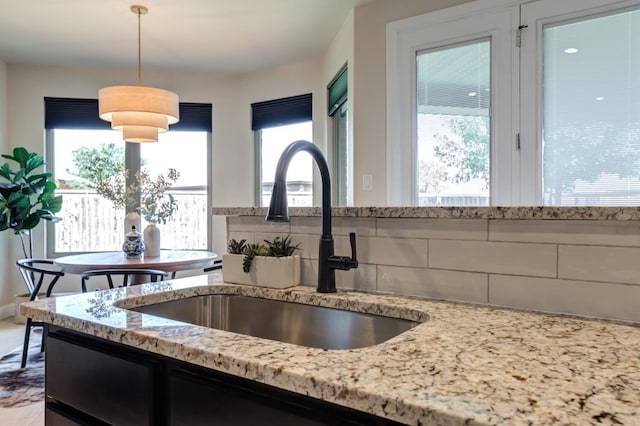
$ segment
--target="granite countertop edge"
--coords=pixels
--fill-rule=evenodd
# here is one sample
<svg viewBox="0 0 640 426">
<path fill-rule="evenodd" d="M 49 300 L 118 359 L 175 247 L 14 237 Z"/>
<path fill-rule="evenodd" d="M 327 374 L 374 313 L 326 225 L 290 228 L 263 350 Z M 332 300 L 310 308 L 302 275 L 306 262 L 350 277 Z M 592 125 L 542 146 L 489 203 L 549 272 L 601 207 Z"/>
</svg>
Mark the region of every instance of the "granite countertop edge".
<svg viewBox="0 0 640 426">
<path fill-rule="evenodd" d="M 640 221 L 640 207 L 634 206 L 606 207 L 564 207 L 530 206 L 502 207 L 494 207 L 332 207 L 332 217 L 406 218 L 472 219 L 539 220 L 603 220 Z M 267 207 L 212 207 L 211 214 L 215 216 L 266 216 Z M 321 207 L 289 207 L 289 215 L 294 217 L 321 216 Z"/>
<path fill-rule="evenodd" d="M 318 294 L 313 287 L 301 286 L 281 290 L 222 283 L 220 273 L 29 302 L 21 306 L 21 313 L 41 321 L 328 401 L 408 424 L 484 424 L 488 425 L 539 424 L 640 424 L 640 329 L 637 325 L 494 308 L 485 306 L 345 291 L 332 294 Z M 215 293 L 228 293 L 298 302 L 406 318 L 423 323 L 379 345 L 354 350 L 322 350 L 256 338 L 160 318 L 132 311 L 127 308 L 185 297 Z"/>
</svg>

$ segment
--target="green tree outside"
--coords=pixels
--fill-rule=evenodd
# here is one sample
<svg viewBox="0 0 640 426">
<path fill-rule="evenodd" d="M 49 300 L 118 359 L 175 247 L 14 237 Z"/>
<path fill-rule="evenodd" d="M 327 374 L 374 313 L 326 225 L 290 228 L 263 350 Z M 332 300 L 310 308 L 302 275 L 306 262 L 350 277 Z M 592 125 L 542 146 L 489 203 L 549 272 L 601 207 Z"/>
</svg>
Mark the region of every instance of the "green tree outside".
<svg viewBox="0 0 640 426">
<path fill-rule="evenodd" d="M 435 143 L 433 148 L 435 156 L 440 160 L 445 167 L 444 174 L 445 181 L 455 183 L 467 182 L 479 178 L 483 183 L 485 189 L 489 187 L 490 170 L 489 123 L 489 118 L 480 116 L 453 116 L 448 120 L 449 134 L 434 134 Z"/>
<path fill-rule="evenodd" d="M 73 163 L 76 170 L 66 170 L 71 174 L 80 178 L 79 181 L 69 182 L 70 186 L 74 188 L 83 188 L 92 187 L 96 184 L 116 174 L 122 174 L 125 170 L 125 152 L 124 147 L 113 144 L 102 144 L 96 147 L 83 147 L 73 151 Z"/>
</svg>

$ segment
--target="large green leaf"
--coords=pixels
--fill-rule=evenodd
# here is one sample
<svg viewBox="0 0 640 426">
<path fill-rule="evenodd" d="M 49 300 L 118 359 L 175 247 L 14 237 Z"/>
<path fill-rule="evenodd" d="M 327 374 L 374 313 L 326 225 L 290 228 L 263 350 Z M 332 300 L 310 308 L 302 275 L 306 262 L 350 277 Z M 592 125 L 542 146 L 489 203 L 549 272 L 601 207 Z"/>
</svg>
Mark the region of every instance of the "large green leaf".
<svg viewBox="0 0 640 426">
<path fill-rule="evenodd" d="M 10 228 L 10 218 L 8 214 L 4 211 L 0 211 L 0 231 L 3 231 Z"/>
<path fill-rule="evenodd" d="M 8 204 L 6 199 L 0 194 L 0 231 L 2 231 L 8 229 L 10 225 L 10 217 L 8 213 L 7 204 Z"/>
<path fill-rule="evenodd" d="M 40 172 L 36 170 L 45 165 L 43 157 L 34 152 L 29 152 L 25 148 L 20 147 L 13 149 L 13 155 L 2 155 L 2 157 L 17 163 L 18 167 L 13 169 L 8 161 L 0 166 L 0 177 L 8 182 L 0 182 L 0 231 L 11 228 L 16 233 L 21 234 L 37 226 L 41 220 L 48 220 L 54 222 L 62 220 L 54 214 L 61 212 L 62 202 L 62 197 L 55 194 L 57 187 L 52 178 L 52 174 L 47 172 Z"/>
<path fill-rule="evenodd" d="M 30 153 L 33 155 L 30 155 L 24 166 L 25 171 L 26 170 L 27 174 L 29 174 L 35 170 L 42 166 L 44 166 L 44 159 L 40 156 L 39 156 L 34 153 Z"/>
<path fill-rule="evenodd" d="M 4 163 L 0 168 L 0 176 L 8 180 L 11 180 L 11 170 L 9 164 L 10 163 Z M 5 157 L 4 154 L 3 157 Z"/>
<path fill-rule="evenodd" d="M 48 210 L 54 213 L 58 213 L 62 207 L 62 196 L 55 196 L 50 193 L 46 193 L 48 194 L 43 194 L 41 202 L 43 208 Z"/>
<path fill-rule="evenodd" d="M 31 155 L 25 148 L 21 147 L 16 147 L 13 151 L 13 160 L 18 162 L 21 168 L 26 168 L 27 164 L 28 161 L 31 156 Z M 32 153 L 36 156 L 38 154 Z"/>
<path fill-rule="evenodd" d="M 36 227 L 39 223 L 42 216 L 40 211 L 37 211 L 33 213 L 27 216 L 27 217 L 22 223 L 21 229 L 32 229 Z"/>
</svg>

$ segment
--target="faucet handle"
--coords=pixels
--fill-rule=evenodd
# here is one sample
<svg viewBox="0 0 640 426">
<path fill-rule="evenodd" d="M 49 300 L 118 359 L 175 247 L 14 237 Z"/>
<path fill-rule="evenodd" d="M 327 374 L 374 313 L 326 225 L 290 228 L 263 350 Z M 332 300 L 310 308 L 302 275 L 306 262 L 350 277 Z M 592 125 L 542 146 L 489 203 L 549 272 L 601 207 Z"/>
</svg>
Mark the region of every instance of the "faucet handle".
<svg viewBox="0 0 640 426">
<path fill-rule="evenodd" d="M 358 266 L 358 264 L 356 250 L 356 233 L 352 231 L 349 235 L 350 240 L 351 252 L 351 259 L 355 264 L 354 268 Z"/>
<path fill-rule="evenodd" d="M 350 238 L 351 250 L 352 252 L 351 257 L 345 256 L 330 256 L 327 260 L 328 264 L 331 269 L 346 270 L 354 269 L 358 267 L 358 262 L 356 256 L 356 233 L 350 233 Z"/>
</svg>

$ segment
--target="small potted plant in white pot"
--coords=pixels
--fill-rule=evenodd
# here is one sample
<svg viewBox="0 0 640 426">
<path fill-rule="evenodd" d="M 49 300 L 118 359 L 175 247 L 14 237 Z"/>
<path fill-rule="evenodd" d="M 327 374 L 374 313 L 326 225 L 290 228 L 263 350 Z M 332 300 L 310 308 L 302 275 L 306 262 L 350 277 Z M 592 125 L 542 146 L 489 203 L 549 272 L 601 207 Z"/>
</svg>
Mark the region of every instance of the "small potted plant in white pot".
<svg viewBox="0 0 640 426">
<path fill-rule="evenodd" d="M 294 253 L 299 249 L 299 244 L 292 245 L 292 237 L 289 235 L 283 238 L 277 237 L 271 241 L 265 239 L 263 243 L 246 243 L 246 240 L 237 241 L 233 239 L 228 242 L 228 254 L 223 254 L 223 278 L 225 282 L 275 288 L 285 288 L 300 285 L 300 256 Z"/>
</svg>

